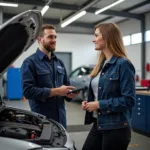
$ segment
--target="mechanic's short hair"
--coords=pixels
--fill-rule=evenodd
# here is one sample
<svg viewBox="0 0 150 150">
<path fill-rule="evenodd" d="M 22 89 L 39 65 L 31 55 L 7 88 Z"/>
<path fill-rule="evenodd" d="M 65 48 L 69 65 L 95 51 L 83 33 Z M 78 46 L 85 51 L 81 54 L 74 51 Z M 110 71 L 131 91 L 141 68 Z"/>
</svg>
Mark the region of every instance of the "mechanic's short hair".
<svg viewBox="0 0 150 150">
<path fill-rule="evenodd" d="M 43 37 L 44 33 L 45 28 L 46 29 L 49 29 L 56 30 L 56 27 L 50 24 L 46 24 L 42 25 L 42 26 L 40 30 L 39 35 L 41 37 Z"/>
</svg>

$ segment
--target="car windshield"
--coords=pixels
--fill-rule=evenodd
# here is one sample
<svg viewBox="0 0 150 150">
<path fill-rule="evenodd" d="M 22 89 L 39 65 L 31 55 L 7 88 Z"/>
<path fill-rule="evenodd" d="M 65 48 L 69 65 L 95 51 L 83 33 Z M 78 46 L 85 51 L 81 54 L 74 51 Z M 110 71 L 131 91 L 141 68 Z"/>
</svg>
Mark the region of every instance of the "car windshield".
<svg viewBox="0 0 150 150">
<path fill-rule="evenodd" d="M 40 147 L 42 148 L 37 148 L 27 149 L 30 150 L 44 150 L 44 148 Z"/>
<path fill-rule="evenodd" d="M 70 77 L 76 77 L 80 75 L 81 77 L 81 75 L 84 76 L 89 75 L 93 69 L 93 67 L 86 67 L 82 66 L 78 68 L 73 71 L 72 72 L 70 75 Z"/>
</svg>

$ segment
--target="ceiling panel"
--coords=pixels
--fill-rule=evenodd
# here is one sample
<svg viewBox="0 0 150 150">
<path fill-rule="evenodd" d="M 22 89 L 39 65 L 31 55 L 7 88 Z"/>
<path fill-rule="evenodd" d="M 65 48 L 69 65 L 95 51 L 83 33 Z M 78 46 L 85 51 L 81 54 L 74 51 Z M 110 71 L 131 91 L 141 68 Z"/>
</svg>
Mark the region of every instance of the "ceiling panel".
<svg viewBox="0 0 150 150">
<path fill-rule="evenodd" d="M 63 33 L 75 33 L 82 34 L 80 33 L 85 34 L 93 34 L 94 32 L 94 27 L 93 29 L 85 28 L 70 26 L 68 26 L 64 28 L 61 28 L 60 25 L 57 25 L 56 27 L 56 31 L 60 33 L 62 32 Z"/>
<path fill-rule="evenodd" d="M 87 14 L 78 19 L 78 21 L 86 23 L 94 23 L 107 17 L 107 15 L 96 15 L 91 13 L 87 13 Z"/>
<path fill-rule="evenodd" d="M 120 17 L 114 17 L 106 21 L 100 23 L 107 23 L 111 22 L 114 23 L 119 22 L 128 18 Z"/>
<path fill-rule="evenodd" d="M 150 4 L 148 4 L 144 6 L 133 10 L 134 11 L 129 11 L 131 12 L 139 14 L 142 13 L 149 12 L 150 10 Z"/>
<path fill-rule="evenodd" d="M 55 0 L 56 4 L 57 2 L 60 3 L 71 4 L 75 4 L 80 6 L 86 2 L 88 1 L 86 0 Z"/>
<path fill-rule="evenodd" d="M 102 8 L 116 1 L 117 0 L 101 0 L 101 1 L 94 5 L 92 6 L 98 8 Z"/>
<path fill-rule="evenodd" d="M 112 8 L 111 9 L 113 10 L 120 11 L 131 7 L 138 4 L 139 4 L 143 2 L 148 0 L 127 0 L 119 4 Z"/>
<path fill-rule="evenodd" d="M 127 0 L 111 8 L 113 10 L 120 11 L 133 6 L 137 4 L 141 3 L 145 1 L 148 1 L 146 0 Z M 97 8 L 102 8 L 106 7 L 106 6 L 111 4 L 117 0 L 103 0 L 99 2 L 95 5 L 92 6 L 95 6 Z"/>
<path fill-rule="evenodd" d="M 44 15 L 43 17 L 46 18 L 52 18 L 59 19 L 61 17 L 63 18 L 70 14 L 72 11 L 64 10 L 60 9 L 62 10 L 58 9 L 50 8 Z M 15 8 L 16 7 L 9 7 L 9 10 L 8 7 L 3 7 L 3 12 L 5 13 L 14 14 L 18 14 L 27 10 L 33 9 L 33 6 L 32 5 L 20 4 L 19 3 L 19 7 Z M 42 10 L 43 7 L 36 7 L 36 10 Z"/>
<path fill-rule="evenodd" d="M 57 25 L 60 32 L 65 32 L 80 33 L 78 32 L 85 33 L 88 31 L 88 33 L 89 33 L 93 32 L 93 28 L 91 27 L 92 25 L 93 27 L 96 22 L 100 22 L 100 20 L 104 20 L 106 18 L 110 17 L 110 16 L 102 14 L 96 15 L 93 13 L 88 13 L 74 22 L 77 24 L 71 24 L 65 28 L 60 28 L 60 24 Z M 71 10 L 67 10 L 61 9 L 51 8 L 44 14 L 44 18 L 49 20 L 47 20 L 45 21 L 50 22 L 54 21 L 53 22 L 54 24 L 58 22 L 59 23 L 59 20 L 63 19 L 70 15 L 70 14 L 75 13 Z M 40 10 L 44 7 L 39 6 L 37 7 L 35 3 L 35 5 L 19 4 L 19 7 L 15 8 L 11 7 L 2 7 L 3 9 L 4 15 L 5 13 L 10 14 L 18 14 L 24 11 L 35 8 L 39 10 Z M 119 11 L 135 6 L 133 5 L 136 5 L 149 0 L 127 0 L 112 8 L 110 9 L 114 10 Z M 62 7 L 66 4 L 67 6 L 69 5 L 73 6 L 71 5 L 79 6 L 79 8 L 88 1 L 90 4 L 90 0 L 54 0 L 54 3 L 60 3 L 65 4 L 59 7 Z M 98 8 L 96 9 L 102 8 L 118 0 L 100 0 L 100 1 L 92 6 L 93 7 Z M 142 13 L 150 11 L 150 4 L 149 4 L 130 12 L 137 13 Z M 119 22 L 127 18 L 118 17 L 114 17 L 104 22 L 115 22 L 113 23 Z M 36 4 L 40 4 L 38 2 L 42 1 L 46 4 L 48 0 L 35 0 L 33 1 L 38 3 Z M 24 1 L 25 3 L 32 2 L 32 0 L 19 0 L 23 3 Z M 85 27 L 86 28 L 81 28 L 81 24 Z M 49 19 L 54 19 L 52 20 Z M 10 1 L 12 0 L 8 0 Z M 79 21 L 79 25 L 78 23 Z"/>
<path fill-rule="evenodd" d="M 46 18 L 52 18 L 59 19 L 60 17 L 64 18 L 65 17 L 71 13 L 73 12 L 71 11 L 59 9 L 49 8 L 49 10 L 45 13 L 43 17 Z M 38 10 L 40 10 L 44 7 L 37 7 Z"/>
<path fill-rule="evenodd" d="M 21 4 L 20 3 L 18 7 L 3 7 L 3 12 L 6 13 L 14 14 L 18 14 L 27 10 L 29 10 L 33 8 L 33 6 L 31 5 Z"/>
</svg>

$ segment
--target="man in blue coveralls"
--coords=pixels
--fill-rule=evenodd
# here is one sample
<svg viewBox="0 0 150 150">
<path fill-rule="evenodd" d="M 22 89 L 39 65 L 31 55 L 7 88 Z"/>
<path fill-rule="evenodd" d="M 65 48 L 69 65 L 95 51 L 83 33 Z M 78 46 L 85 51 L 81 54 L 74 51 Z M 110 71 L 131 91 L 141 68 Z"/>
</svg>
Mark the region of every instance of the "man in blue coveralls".
<svg viewBox="0 0 150 150">
<path fill-rule="evenodd" d="M 68 94 L 67 96 L 67 92 L 75 88 L 71 86 L 70 87 L 70 83 L 63 61 L 56 57 L 56 56 L 53 52 L 55 51 L 56 43 L 56 31 L 54 26 L 49 24 L 44 24 L 46 25 L 43 25 L 40 31 L 38 39 L 39 47 L 34 54 L 25 59 L 22 65 L 21 69 L 22 75 L 22 79 L 23 93 L 26 98 L 29 99 L 29 103 L 31 110 L 31 111 L 39 113 L 44 115 L 49 118 L 59 122 L 60 123 L 66 128 L 66 113 L 64 100 L 71 101 L 71 99 L 75 97 L 78 94 Z"/>
</svg>

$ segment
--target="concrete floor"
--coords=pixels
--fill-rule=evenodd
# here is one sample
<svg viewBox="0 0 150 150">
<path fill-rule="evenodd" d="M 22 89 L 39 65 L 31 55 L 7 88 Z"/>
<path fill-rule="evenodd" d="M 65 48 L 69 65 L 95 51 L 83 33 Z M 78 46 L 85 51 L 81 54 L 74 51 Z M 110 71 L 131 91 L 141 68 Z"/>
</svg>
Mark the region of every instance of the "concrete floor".
<svg viewBox="0 0 150 150">
<path fill-rule="evenodd" d="M 91 127 L 92 126 L 84 126 L 83 123 L 85 112 L 81 110 L 81 106 L 80 102 L 66 102 L 67 118 L 67 125 L 68 125 L 67 129 L 70 135 L 75 142 L 75 143 L 77 150 L 81 150 L 82 148 L 82 146 L 86 138 Z M 130 144 L 128 148 L 128 150 L 149 150 L 150 148 L 150 138 L 140 134 L 133 132 L 132 133 L 132 138 Z M 10 101 L 6 101 L 6 104 L 16 107 L 24 109 L 29 110 L 29 106 L 27 101 L 20 100 L 16 101 L 12 101 L 8 100 Z"/>
</svg>

